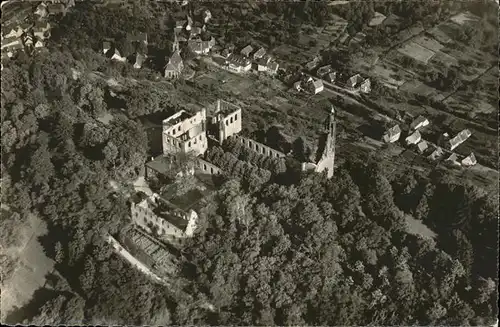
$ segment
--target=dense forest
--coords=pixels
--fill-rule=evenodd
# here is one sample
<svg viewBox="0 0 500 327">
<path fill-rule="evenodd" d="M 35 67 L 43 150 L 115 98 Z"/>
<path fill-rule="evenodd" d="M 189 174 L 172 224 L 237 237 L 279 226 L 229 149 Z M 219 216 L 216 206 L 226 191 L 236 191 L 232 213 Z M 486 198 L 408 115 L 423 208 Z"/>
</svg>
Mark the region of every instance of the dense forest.
<svg viewBox="0 0 500 327">
<path fill-rule="evenodd" d="M 123 111 L 114 108 L 116 100 L 111 100 L 109 87 L 101 80 L 90 77 L 89 72 L 102 71 L 119 76 L 128 69 L 106 61 L 99 53 L 99 36 L 127 31 L 130 24 L 149 32 L 160 22 L 146 19 L 148 12 L 137 5 L 134 19 L 121 12 L 115 15 L 103 9 L 87 15 L 83 9 L 67 15 L 62 24 L 68 34 L 58 36 L 63 47 L 50 46 L 47 52 L 31 57 L 20 55 L 3 68 L 1 79 L 2 163 L 2 201 L 16 214 L 1 220 L 2 246 L 7 247 L 16 242 L 17 226 L 34 214 L 47 222 L 49 233 L 40 239 L 47 256 L 54 260 L 59 277 L 47 276 L 53 287 L 40 289 L 22 313 L 13 313 L 6 323 L 57 324 L 105 324 L 164 325 L 168 324 L 255 325 L 491 325 L 497 315 L 497 249 L 498 197 L 484 192 L 475 186 L 456 181 L 444 171 L 437 169 L 428 175 L 410 170 L 399 176 L 388 177 L 378 156 L 346 158 L 330 181 L 320 174 L 298 174 L 289 162 L 267 161 L 232 144 L 212 149 L 206 157 L 229 171 L 226 181 L 216 193 L 215 202 L 203 210 L 203 227 L 187 247 L 181 276 L 191 297 L 187 299 L 177 291 L 153 283 L 113 253 L 102 237 L 106 232 L 117 234 L 128 221 L 129 209 L 125 197 L 117 196 L 109 182 L 126 183 L 136 178 L 148 157 L 146 132 L 137 117 L 176 106 L 167 95 L 149 92 L 145 86 L 136 88 L 118 95 L 125 106 Z M 407 233 L 405 219 L 408 214 L 422 221 L 438 234 L 434 240 Z M 310 3 L 310 19 L 321 19 L 321 4 Z M 106 125 L 98 118 L 112 109 L 114 119 Z M 1 257 L 7 272 L 17 262 Z M 286 4 L 275 3 L 268 10 L 285 10 Z M 217 309 L 211 310 L 200 304 L 207 302 Z M 101 15 L 99 19 L 87 21 L 93 15 Z"/>
</svg>

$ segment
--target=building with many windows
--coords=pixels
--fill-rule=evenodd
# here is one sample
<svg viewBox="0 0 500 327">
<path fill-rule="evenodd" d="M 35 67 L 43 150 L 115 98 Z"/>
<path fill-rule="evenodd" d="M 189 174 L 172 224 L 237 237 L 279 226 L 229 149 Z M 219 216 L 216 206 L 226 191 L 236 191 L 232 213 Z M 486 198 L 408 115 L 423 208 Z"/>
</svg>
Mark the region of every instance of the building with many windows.
<svg viewBox="0 0 500 327">
<path fill-rule="evenodd" d="M 161 197 L 158 194 L 154 193 L 148 197 L 143 194 L 139 194 L 135 196 L 131 204 L 131 216 L 133 223 L 145 230 L 149 233 L 154 234 L 160 238 L 165 240 L 176 246 L 181 246 L 184 239 L 193 236 L 197 226 L 198 214 L 193 210 L 184 211 L 178 208 Z"/>
<path fill-rule="evenodd" d="M 168 154 L 185 153 L 190 153 L 195 156 L 204 154 L 208 147 L 206 132 L 206 110 L 204 108 L 193 114 L 188 113 L 184 109 L 169 117 L 163 121 L 163 152 L 166 156 Z"/>
</svg>

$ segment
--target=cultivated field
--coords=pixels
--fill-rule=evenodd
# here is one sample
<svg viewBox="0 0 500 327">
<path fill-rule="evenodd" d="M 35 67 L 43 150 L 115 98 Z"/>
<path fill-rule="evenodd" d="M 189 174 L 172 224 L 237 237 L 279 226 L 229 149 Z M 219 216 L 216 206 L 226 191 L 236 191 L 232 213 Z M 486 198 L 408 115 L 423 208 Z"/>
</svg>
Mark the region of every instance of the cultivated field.
<svg viewBox="0 0 500 327">
<path fill-rule="evenodd" d="M 427 64 L 428 61 L 434 56 L 435 52 L 424 47 L 412 41 L 412 42 L 405 43 L 402 47 L 398 49 L 399 52 L 407 56 L 424 63 Z"/>
</svg>

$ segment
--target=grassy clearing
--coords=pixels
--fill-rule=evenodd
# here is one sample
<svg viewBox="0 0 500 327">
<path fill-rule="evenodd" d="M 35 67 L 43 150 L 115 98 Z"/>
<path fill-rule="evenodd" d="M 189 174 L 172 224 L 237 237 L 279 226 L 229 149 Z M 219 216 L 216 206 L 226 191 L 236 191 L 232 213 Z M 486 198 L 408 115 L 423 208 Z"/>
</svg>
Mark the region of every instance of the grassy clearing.
<svg viewBox="0 0 500 327">
<path fill-rule="evenodd" d="M 433 239 L 438 235 L 434 232 L 419 220 L 416 219 L 409 215 L 405 215 L 405 219 L 407 227 L 407 232 L 414 235 L 419 235 L 425 238 L 429 239 Z"/>
<path fill-rule="evenodd" d="M 428 61 L 434 56 L 435 52 L 431 50 L 427 49 L 420 45 L 412 41 L 405 44 L 400 48 L 396 51 L 398 51 L 403 54 L 416 60 L 425 63 L 426 65 Z"/>
<path fill-rule="evenodd" d="M 21 235 L 24 239 L 22 246 L 14 249 L 5 249 L 5 254 L 11 256 L 15 265 L 13 274 L 2 280 L 2 298 L 0 310 L 2 321 L 15 308 L 21 308 L 30 301 L 35 291 L 44 286 L 46 281 L 45 276 L 53 270 L 55 262 L 46 256 L 43 248 L 39 242 L 38 237 L 44 235 L 47 231 L 45 223 L 36 216 L 31 215 L 28 222 L 21 231 Z"/>
</svg>

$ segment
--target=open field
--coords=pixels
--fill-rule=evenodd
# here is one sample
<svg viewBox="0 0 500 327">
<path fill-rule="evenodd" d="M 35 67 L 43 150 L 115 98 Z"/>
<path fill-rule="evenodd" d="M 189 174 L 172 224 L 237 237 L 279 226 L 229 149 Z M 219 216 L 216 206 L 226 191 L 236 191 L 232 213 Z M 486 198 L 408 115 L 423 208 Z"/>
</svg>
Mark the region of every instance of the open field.
<svg viewBox="0 0 500 327">
<path fill-rule="evenodd" d="M 434 56 L 435 52 L 431 50 L 425 48 L 418 44 L 414 42 L 408 42 L 398 49 L 399 52 L 414 59 L 424 63 L 427 64 L 428 61 Z"/>
<path fill-rule="evenodd" d="M 444 46 L 433 38 L 424 35 L 420 35 L 420 36 L 415 37 L 412 41 L 417 44 L 434 52 L 440 51 Z"/>
<path fill-rule="evenodd" d="M 408 233 L 415 235 L 419 235 L 425 238 L 432 239 L 433 239 L 438 235 L 435 233 L 429 228 L 419 220 L 416 219 L 409 215 L 405 215 L 405 220 L 407 225 L 407 229 Z"/>
</svg>

